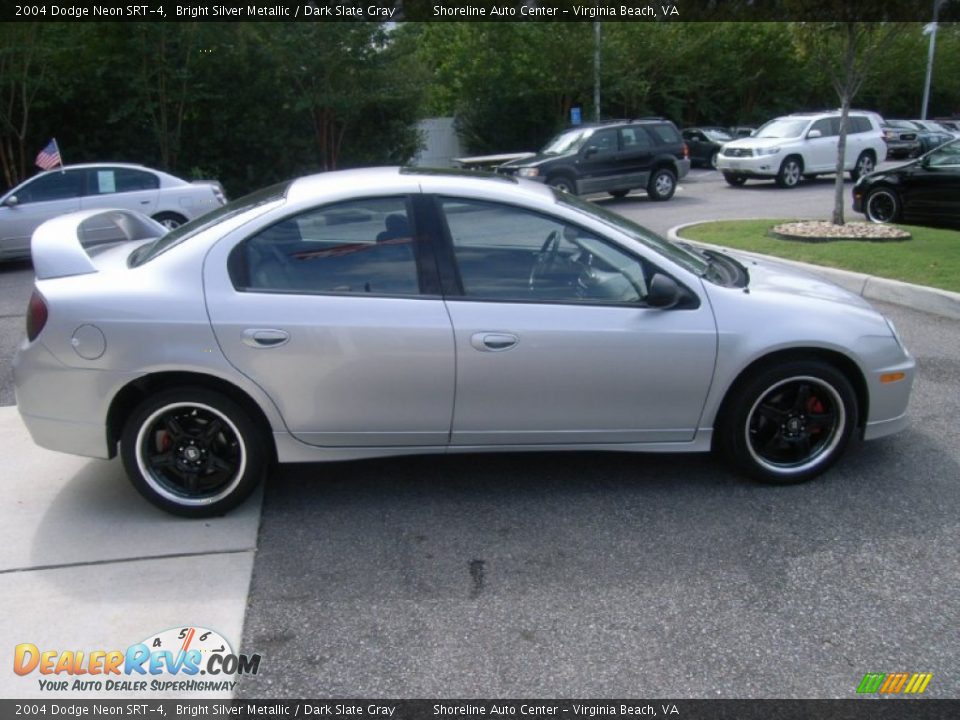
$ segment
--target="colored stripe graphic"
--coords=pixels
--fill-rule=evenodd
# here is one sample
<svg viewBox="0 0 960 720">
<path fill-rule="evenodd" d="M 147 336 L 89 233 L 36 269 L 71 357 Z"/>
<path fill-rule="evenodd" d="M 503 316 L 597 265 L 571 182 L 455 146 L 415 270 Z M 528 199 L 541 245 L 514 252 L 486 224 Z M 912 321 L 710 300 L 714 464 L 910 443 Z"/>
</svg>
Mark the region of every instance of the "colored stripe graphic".
<svg viewBox="0 0 960 720">
<path fill-rule="evenodd" d="M 914 673 L 904 691 L 905 693 L 918 694 L 923 693 L 932 678 L 932 673 Z"/>
<path fill-rule="evenodd" d="M 911 673 L 902 672 L 898 673 L 866 673 L 855 691 L 861 694 L 898 694 L 902 692 L 909 694 L 922 694 L 925 690 L 933 677 L 932 673 Z"/>
</svg>

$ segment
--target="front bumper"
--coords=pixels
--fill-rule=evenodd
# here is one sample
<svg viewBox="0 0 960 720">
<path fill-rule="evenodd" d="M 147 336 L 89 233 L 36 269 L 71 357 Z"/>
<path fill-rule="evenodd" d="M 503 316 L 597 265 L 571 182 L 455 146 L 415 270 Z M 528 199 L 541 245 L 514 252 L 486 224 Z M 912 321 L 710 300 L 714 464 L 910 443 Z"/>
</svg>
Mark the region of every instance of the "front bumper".
<svg viewBox="0 0 960 720">
<path fill-rule="evenodd" d="M 780 152 L 772 155 L 739 157 L 729 157 L 721 154 L 717 161 L 717 169 L 722 172 L 744 177 L 763 178 L 772 178 L 778 174 L 782 160 Z"/>
</svg>

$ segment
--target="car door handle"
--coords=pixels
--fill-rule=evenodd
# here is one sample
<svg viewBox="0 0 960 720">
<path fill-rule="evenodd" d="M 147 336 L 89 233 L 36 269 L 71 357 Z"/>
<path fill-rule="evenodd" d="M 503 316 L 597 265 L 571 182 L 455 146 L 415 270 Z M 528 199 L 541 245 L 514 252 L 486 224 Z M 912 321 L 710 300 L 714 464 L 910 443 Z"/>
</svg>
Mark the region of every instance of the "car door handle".
<svg viewBox="0 0 960 720">
<path fill-rule="evenodd" d="M 259 348 L 267 348 L 280 346 L 288 342 L 290 338 L 289 333 L 283 330 L 273 329 L 248 329 L 243 332 L 242 342 L 250 347 Z"/>
<path fill-rule="evenodd" d="M 515 335 L 508 333 L 494 333 L 483 332 L 474 334 L 471 338 L 471 345 L 477 350 L 485 352 L 497 352 L 511 349 L 518 344 L 519 338 Z"/>
</svg>

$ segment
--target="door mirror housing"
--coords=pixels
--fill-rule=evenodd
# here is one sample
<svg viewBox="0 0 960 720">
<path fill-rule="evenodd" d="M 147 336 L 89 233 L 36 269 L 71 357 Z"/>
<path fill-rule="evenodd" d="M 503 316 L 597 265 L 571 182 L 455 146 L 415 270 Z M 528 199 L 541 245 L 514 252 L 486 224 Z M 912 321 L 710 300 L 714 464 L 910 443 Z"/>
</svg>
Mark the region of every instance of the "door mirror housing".
<svg viewBox="0 0 960 720">
<path fill-rule="evenodd" d="M 15 207 L 20 203 L 16 195 L 12 195 L 3 200 L 2 205 L 8 207 Z"/>
<path fill-rule="evenodd" d="M 822 132 L 818 129 L 813 129 L 808 132 L 807 137 L 809 139 L 814 139 L 819 138 L 823 136 Z"/>
<path fill-rule="evenodd" d="M 677 305 L 683 298 L 685 294 L 682 288 L 672 277 L 659 273 L 655 273 L 650 281 L 646 299 L 648 306 L 660 309 L 668 309 Z"/>
</svg>

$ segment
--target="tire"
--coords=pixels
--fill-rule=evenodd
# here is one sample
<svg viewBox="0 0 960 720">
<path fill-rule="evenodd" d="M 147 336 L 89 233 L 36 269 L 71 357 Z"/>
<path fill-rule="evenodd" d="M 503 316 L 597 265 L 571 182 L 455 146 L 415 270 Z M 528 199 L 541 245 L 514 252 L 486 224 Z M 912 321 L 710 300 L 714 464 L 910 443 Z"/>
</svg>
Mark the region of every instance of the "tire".
<svg viewBox="0 0 960 720">
<path fill-rule="evenodd" d="M 862 152 L 858 158 L 853 170 L 850 171 L 850 177 L 855 182 L 861 177 L 872 173 L 875 169 L 876 165 L 872 154 L 867 152 Z"/>
<path fill-rule="evenodd" d="M 153 216 L 153 219 L 161 224 L 169 230 L 174 229 L 187 222 L 187 219 L 183 216 L 176 213 L 168 212 L 163 212 Z"/>
<path fill-rule="evenodd" d="M 548 184 L 558 190 L 576 195 L 576 185 L 575 181 L 567 176 L 556 176 L 548 179 Z"/>
<path fill-rule="evenodd" d="M 658 168 L 652 174 L 648 182 L 647 189 L 647 193 L 651 200 L 658 201 L 665 201 L 670 199 L 674 195 L 676 188 L 676 174 L 671 170 L 667 168 Z"/>
<path fill-rule="evenodd" d="M 629 189 L 623 189 L 619 190 L 613 190 L 608 193 L 613 197 L 619 199 L 626 197 L 630 191 Z"/>
<path fill-rule="evenodd" d="M 734 187 L 739 187 L 744 185 L 746 181 L 746 178 L 742 176 L 727 172 L 724 172 L 723 175 L 726 182 L 730 185 Z"/>
<path fill-rule="evenodd" d="M 121 438 L 121 455 L 129 479 L 139 493 L 156 506 L 170 513 L 185 517 L 209 517 L 224 514 L 247 498 L 264 476 L 269 463 L 269 456 L 262 433 L 247 411 L 226 395 L 201 387 L 184 387 L 160 392 L 143 400 L 134 410 L 124 426 Z"/>
<path fill-rule="evenodd" d="M 708 161 L 708 167 L 711 169 L 717 169 L 717 165 L 720 153 L 716 150 L 710 157 Z"/>
<path fill-rule="evenodd" d="M 720 446 L 729 459 L 743 472 L 758 481 L 774 484 L 792 484 L 809 480 L 826 471 L 843 454 L 858 423 L 858 411 L 855 393 L 848 378 L 832 365 L 813 359 L 792 361 L 766 367 L 755 376 L 733 387 L 723 409 L 718 426 Z"/>
<path fill-rule="evenodd" d="M 884 187 L 878 187 L 869 191 L 864 200 L 863 211 L 869 221 L 876 223 L 884 223 L 895 222 L 899 217 L 901 210 L 901 204 L 898 194 L 892 189 Z"/>
<path fill-rule="evenodd" d="M 784 159 L 775 180 L 776 184 L 782 188 L 791 188 L 796 187 L 800 183 L 803 173 L 802 164 L 796 156 L 791 156 Z"/>
</svg>

